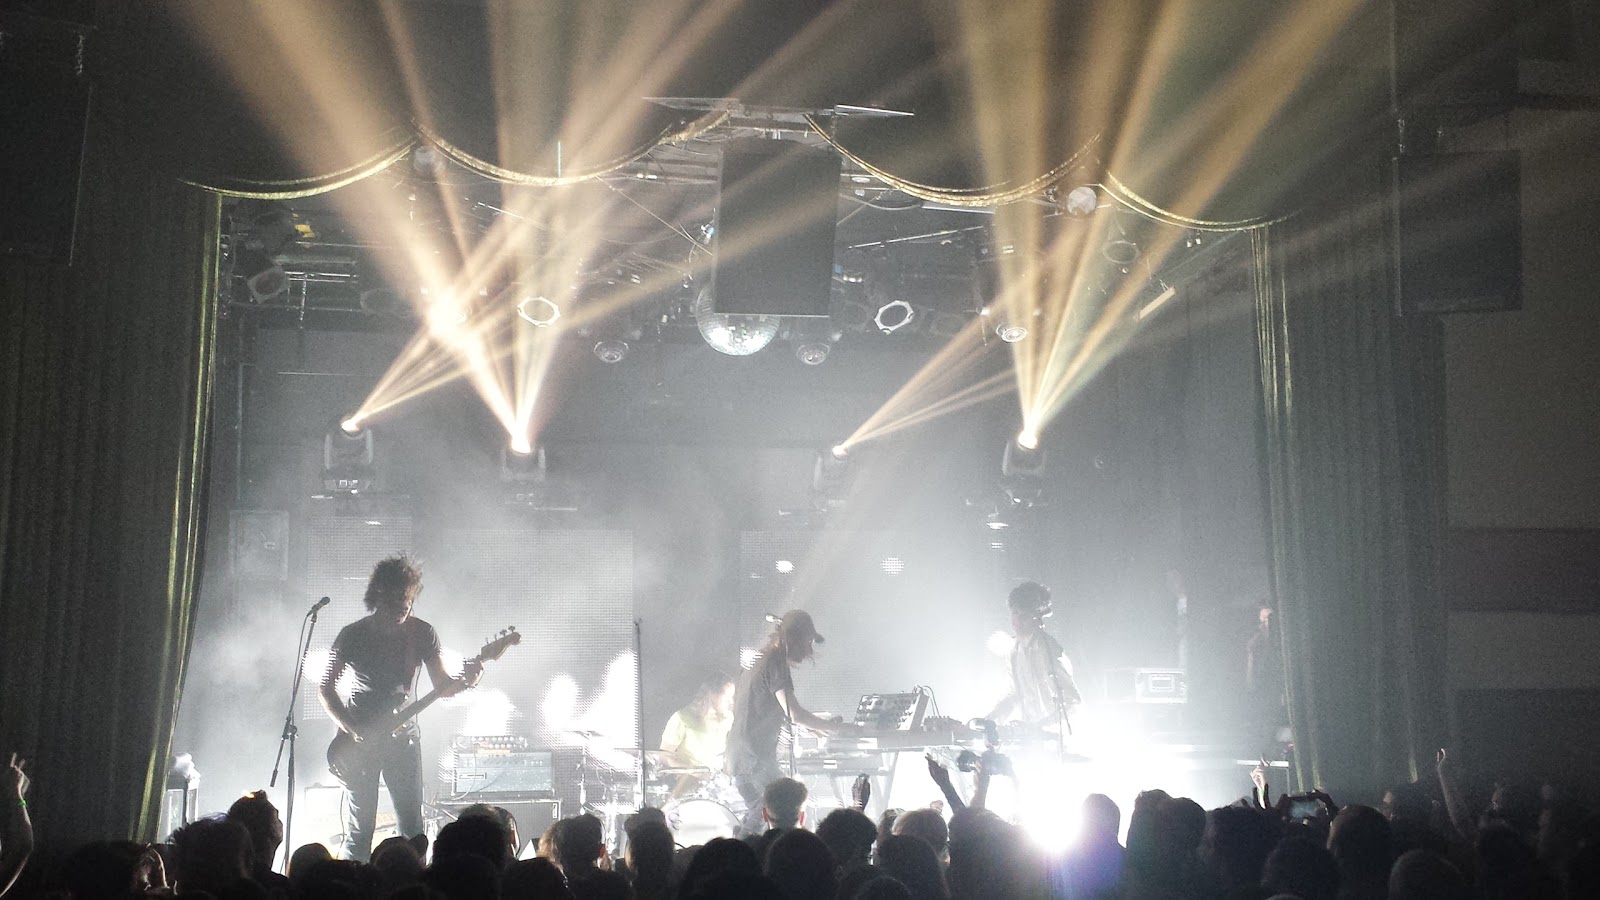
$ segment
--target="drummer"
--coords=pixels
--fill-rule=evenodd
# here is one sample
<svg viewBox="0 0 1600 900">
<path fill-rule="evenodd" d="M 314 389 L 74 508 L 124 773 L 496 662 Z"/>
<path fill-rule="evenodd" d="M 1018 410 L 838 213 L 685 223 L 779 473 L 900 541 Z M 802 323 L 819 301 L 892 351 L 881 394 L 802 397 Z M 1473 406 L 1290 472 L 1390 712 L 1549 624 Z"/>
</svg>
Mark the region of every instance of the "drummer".
<svg viewBox="0 0 1600 900">
<path fill-rule="evenodd" d="M 672 793 L 674 797 L 697 790 L 706 778 L 723 770 L 728 735 L 731 727 L 735 686 L 733 679 L 720 671 L 706 678 L 689 704 L 671 715 L 665 727 L 659 746 L 666 758 L 662 761 L 670 768 L 704 770 L 681 778 Z"/>
</svg>

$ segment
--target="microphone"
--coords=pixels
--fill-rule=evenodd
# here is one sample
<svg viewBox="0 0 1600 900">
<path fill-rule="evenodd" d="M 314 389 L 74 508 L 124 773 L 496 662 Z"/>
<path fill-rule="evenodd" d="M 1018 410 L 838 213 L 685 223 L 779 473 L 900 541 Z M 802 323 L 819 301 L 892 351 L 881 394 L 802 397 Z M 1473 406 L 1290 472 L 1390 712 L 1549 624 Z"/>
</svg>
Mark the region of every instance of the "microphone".
<svg viewBox="0 0 1600 900">
<path fill-rule="evenodd" d="M 311 606 L 308 615 L 316 614 L 321 608 L 325 607 L 331 603 L 331 598 L 327 596 L 324 596 Z"/>
</svg>

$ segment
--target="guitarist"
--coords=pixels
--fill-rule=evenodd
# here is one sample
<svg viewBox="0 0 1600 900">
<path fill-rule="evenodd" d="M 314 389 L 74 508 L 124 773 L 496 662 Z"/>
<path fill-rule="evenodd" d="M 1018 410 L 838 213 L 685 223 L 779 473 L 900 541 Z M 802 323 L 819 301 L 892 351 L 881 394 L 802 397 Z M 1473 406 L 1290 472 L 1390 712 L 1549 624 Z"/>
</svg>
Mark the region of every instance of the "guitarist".
<svg viewBox="0 0 1600 900">
<path fill-rule="evenodd" d="M 356 740 L 355 764 L 338 773 L 349 795 L 343 857 L 365 862 L 371 854 L 380 774 L 388 788 L 402 836 L 411 837 L 423 834 L 420 736 L 414 719 L 407 722 L 392 736 L 373 723 L 410 702 L 419 667 L 426 667 L 433 686 L 448 697 L 473 686 L 482 671 L 469 670 L 469 679 L 452 679 L 443 667 L 440 641 L 433 626 L 411 614 L 422 585 L 420 565 L 406 554 L 383 559 L 374 567 L 363 601 L 370 614 L 341 629 L 334 642 L 331 662 L 320 686 L 321 700 L 340 729 Z M 339 697 L 334 685 L 347 667 L 354 673 L 354 687 L 348 704 Z"/>
</svg>

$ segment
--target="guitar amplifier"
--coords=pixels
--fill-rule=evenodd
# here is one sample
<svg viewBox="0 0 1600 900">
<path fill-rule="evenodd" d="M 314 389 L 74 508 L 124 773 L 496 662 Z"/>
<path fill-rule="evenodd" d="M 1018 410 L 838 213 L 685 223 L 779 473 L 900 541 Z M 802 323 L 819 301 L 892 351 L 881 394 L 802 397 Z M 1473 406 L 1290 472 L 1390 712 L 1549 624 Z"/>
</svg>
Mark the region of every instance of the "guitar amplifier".
<svg viewBox="0 0 1600 900">
<path fill-rule="evenodd" d="M 1110 702 L 1129 702 L 1141 704 L 1182 704 L 1188 701 L 1188 688 L 1185 670 L 1176 668 L 1124 668 L 1107 671 L 1105 679 L 1105 699 Z"/>
<path fill-rule="evenodd" d="M 554 795 L 554 756 L 551 751 L 457 752 L 453 753 L 453 765 L 448 774 L 453 793 L 460 795 L 469 794 L 480 797 L 507 795 L 533 795 L 549 797 Z"/>
</svg>

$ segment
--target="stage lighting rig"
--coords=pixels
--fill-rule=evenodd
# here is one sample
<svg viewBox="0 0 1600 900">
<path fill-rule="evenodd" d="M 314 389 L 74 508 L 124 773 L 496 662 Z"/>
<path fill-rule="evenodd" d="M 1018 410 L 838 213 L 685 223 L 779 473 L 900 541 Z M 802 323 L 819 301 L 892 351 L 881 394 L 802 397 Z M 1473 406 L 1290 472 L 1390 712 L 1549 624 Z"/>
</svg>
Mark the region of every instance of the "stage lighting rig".
<svg viewBox="0 0 1600 900">
<path fill-rule="evenodd" d="M 1017 343 L 1026 339 L 1030 332 L 1027 321 L 996 313 L 989 307 L 985 307 L 980 314 L 991 324 L 995 336 L 1005 343 Z"/>
<path fill-rule="evenodd" d="M 522 485 L 543 483 L 547 475 L 547 466 L 545 449 L 542 445 L 535 447 L 526 438 L 512 438 L 510 445 L 500 450 L 500 480 L 505 483 Z"/>
<path fill-rule="evenodd" d="M 563 315 L 559 306 L 555 301 L 541 295 L 526 295 L 517 304 L 517 314 L 522 320 L 535 327 L 544 328 L 552 326 Z"/>
<path fill-rule="evenodd" d="M 262 303 L 288 293 L 290 277 L 276 259 L 299 235 L 293 214 L 285 206 L 257 201 L 243 201 L 234 209 L 233 270 L 242 277 L 254 303 Z"/>
<path fill-rule="evenodd" d="M 1043 478 L 1047 457 L 1037 432 L 1026 426 L 1015 438 L 1007 441 L 1002 457 L 1001 474 L 1001 487 L 1011 506 L 1027 508 L 1043 503 L 1044 487 Z"/>
<path fill-rule="evenodd" d="M 324 490 L 334 493 L 357 494 L 371 489 L 376 473 L 376 444 L 372 430 L 354 416 L 333 420 L 324 436 L 322 478 Z"/>
<path fill-rule="evenodd" d="M 873 321 L 877 328 L 884 334 L 891 334 L 908 325 L 913 321 L 915 314 L 915 309 L 910 303 L 903 299 L 896 299 L 884 304 L 879 308 Z"/>
<path fill-rule="evenodd" d="M 796 346 L 795 351 L 796 357 L 804 364 L 808 366 L 818 366 L 825 362 L 831 350 L 831 345 L 826 342 L 817 341 L 800 344 Z"/>
<path fill-rule="evenodd" d="M 825 511 L 842 506 L 850 486 L 850 451 L 845 445 L 841 444 L 817 452 L 812 472 L 813 506 L 819 511 Z"/>
<path fill-rule="evenodd" d="M 592 350 L 594 354 L 600 361 L 609 365 L 619 363 L 625 358 L 629 350 L 629 345 L 626 341 L 614 339 L 605 339 L 596 342 Z"/>
</svg>

